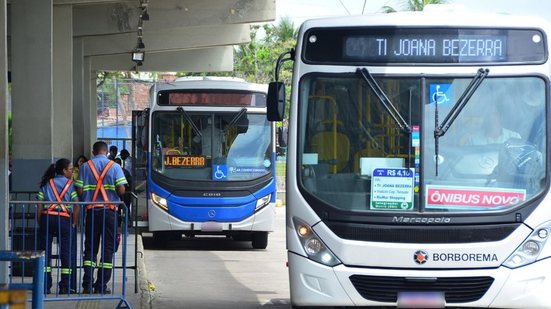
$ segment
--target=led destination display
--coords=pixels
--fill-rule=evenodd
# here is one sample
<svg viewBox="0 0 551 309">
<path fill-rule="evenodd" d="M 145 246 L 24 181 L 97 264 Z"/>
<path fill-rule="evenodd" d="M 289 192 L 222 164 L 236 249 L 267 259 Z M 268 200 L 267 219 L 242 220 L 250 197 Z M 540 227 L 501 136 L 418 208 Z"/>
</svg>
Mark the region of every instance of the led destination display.
<svg viewBox="0 0 551 309">
<path fill-rule="evenodd" d="M 306 32 L 303 60 L 307 63 L 340 64 L 416 64 L 420 63 L 433 64 L 467 64 L 542 63 L 547 59 L 546 38 L 540 30 L 532 29 L 439 28 L 435 29 L 421 28 L 357 27 L 344 27 L 342 28 L 316 28 Z"/>
<path fill-rule="evenodd" d="M 164 155 L 164 167 L 180 167 L 195 168 L 206 167 L 206 156 L 195 156 L 175 155 Z"/>
<path fill-rule="evenodd" d="M 447 62 L 454 62 L 459 58 L 460 62 L 500 62 L 506 60 L 507 50 L 507 36 L 489 36 L 467 35 L 459 37 L 435 36 L 429 35 L 413 37 L 401 36 L 389 36 L 373 35 L 371 36 L 358 36 L 346 38 L 344 45 L 346 57 L 361 59 L 368 57 L 374 61 L 415 61 L 419 59 L 427 59 L 424 61 Z M 450 57 L 450 61 L 445 60 Z"/>
</svg>

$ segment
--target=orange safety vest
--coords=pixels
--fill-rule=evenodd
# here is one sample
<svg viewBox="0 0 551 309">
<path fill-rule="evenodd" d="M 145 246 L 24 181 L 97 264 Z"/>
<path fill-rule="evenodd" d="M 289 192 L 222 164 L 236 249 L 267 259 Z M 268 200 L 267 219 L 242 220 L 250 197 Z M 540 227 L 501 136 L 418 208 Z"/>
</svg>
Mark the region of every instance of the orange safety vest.
<svg viewBox="0 0 551 309">
<path fill-rule="evenodd" d="M 100 175 L 99 174 L 92 160 L 87 161 L 87 162 L 97 182 L 95 190 L 91 202 L 96 202 L 100 190 L 104 201 L 108 202 L 109 198 L 105 189 L 103 185 L 103 181 L 106 174 L 111 167 L 114 161 L 109 161 Z M 116 210 L 117 206 L 113 204 L 91 204 L 86 206 L 87 210 L 95 208 L 102 208 L 107 207 L 112 210 Z"/>
<path fill-rule="evenodd" d="M 71 184 L 73 183 L 72 179 L 69 179 L 62 191 L 60 195 L 56 188 L 53 178 L 52 177 L 49 182 L 57 202 L 61 203 L 59 204 L 53 204 L 48 207 L 48 209 L 42 211 L 43 214 L 56 215 L 57 215 L 65 217 L 70 217 L 70 213 L 62 202 L 63 202 L 62 197 L 64 197 L 69 189 Z M 57 210 L 54 209 L 58 207 L 62 208 L 61 209 L 61 211 Z"/>
</svg>

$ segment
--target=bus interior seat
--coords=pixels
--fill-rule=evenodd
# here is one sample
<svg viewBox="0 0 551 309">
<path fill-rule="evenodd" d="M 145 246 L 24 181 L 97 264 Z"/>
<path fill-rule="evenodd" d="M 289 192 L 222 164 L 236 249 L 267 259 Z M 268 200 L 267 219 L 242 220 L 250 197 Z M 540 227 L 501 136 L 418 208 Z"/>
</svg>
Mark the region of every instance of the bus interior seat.
<svg viewBox="0 0 551 309">
<path fill-rule="evenodd" d="M 350 144 L 349 138 L 344 133 L 327 131 L 316 133 L 312 138 L 311 143 L 312 151 L 319 154 L 318 155 L 320 162 L 325 162 L 330 164 L 329 170 L 334 173 L 341 171 L 348 165 Z"/>
</svg>

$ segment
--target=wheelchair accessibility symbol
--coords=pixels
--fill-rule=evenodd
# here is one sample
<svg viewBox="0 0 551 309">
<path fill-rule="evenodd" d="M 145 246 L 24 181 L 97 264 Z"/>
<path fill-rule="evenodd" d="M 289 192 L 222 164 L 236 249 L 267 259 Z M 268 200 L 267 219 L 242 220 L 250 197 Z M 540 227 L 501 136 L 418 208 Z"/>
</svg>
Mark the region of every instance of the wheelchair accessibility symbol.
<svg viewBox="0 0 551 309">
<path fill-rule="evenodd" d="M 430 84 L 429 92 L 429 96 L 430 100 L 429 104 L 435 104 L 435 102 L 440 105 L 442 104 L 446 104 L 450 102 L 451 102 L 451 88 L 452 90 L 451 84 Z"/>
<path fill-rule="evenodd" d="M 227 165 L 223 164 L 219 165 L 214 164 L 216 165 L 213 165 L 212 175 L 212 179 L 215 180 L 226 180 L 227 178 L 228 173 L 228 169 Z"/>
</svg>

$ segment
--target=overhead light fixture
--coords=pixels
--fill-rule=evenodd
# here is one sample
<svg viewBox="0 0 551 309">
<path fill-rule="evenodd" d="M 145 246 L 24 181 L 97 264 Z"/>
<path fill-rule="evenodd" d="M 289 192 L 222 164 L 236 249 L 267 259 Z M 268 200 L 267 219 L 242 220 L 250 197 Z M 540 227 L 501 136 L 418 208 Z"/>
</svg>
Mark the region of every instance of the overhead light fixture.
<svg viewBox="0 0 551 309">
<path fill-rule="evenodd" d="M 134 50 L 132 53 L 132 61 L 136 63 L 137 66 L 139 66 L 143 65 L 144 60 L 145 56 L 145 52 L 143 51 Z"/>
</svg>

